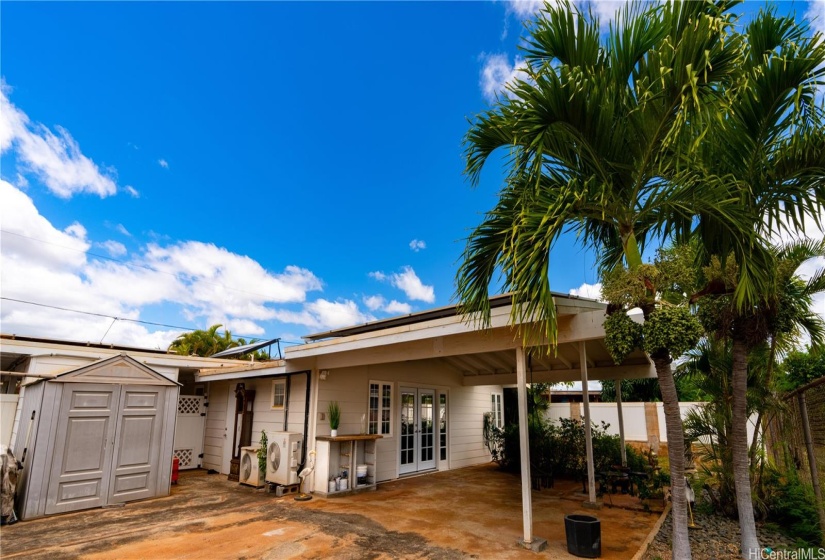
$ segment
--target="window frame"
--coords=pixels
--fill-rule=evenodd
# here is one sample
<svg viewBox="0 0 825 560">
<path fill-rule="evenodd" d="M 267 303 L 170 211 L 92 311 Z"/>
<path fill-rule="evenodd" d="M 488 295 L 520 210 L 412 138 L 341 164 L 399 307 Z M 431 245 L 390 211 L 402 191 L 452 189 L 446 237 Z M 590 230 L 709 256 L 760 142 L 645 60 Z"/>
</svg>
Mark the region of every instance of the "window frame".
<svg viewBox="0 0 825 560">
<path fill-rule="evenodd" d="M 286 379 L 273 379 L 270 396 L 270 406 L 271 410 L 284 410 L 286 405 Z M 283 402 L 280 406 L 275 404 L 276 389 L 277 385 L 283 387 L 282 396 L 283 394 Z"/>
<path fill-rule="evenodd" d="M 503 393 L 499 392 L 491 392 L 491 410 L 493 423 L 495 427 L 500 429 L 504 427 L 503 410 Z"/>
<path fill-rule="evenodd" d="M 395 391 L 393 382 L 377 380 L 370 380 L 368 383 L 367 406 L 366 425 L 366 433 L 373 435 L 380 435 L 384 437 L 393 437 L 394 429 Z M 371 401 L 373 384 L 378 386 L 377 402 L 378 407 L 373 409 Z M 389 387 L 389 407 L 384 406 L 384 388 Z M 376 419 L 372 421 L 371 412 L 376 409 Z M 388 431 L 384 432 L 384 424 L 386 421 L 388 425 Z M 377 431 L 373 434 L 371 430 L 374 423 Z M 388 414 L 386 420 L 384 420 L 384 414 L 385 410 Z"/>
</svg>

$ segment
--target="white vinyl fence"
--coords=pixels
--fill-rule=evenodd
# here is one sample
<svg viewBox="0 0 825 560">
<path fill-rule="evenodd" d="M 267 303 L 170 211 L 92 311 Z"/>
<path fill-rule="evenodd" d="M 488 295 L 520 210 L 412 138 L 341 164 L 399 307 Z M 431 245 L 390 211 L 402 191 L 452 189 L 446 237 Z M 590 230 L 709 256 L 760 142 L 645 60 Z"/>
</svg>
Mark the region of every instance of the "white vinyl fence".
<svg viewBox="0 0 825 560">
<path fill-rule="evenodd" d="M 650 442 L 652 437 L 657 437 L 659 442 L 666 443 L 667 439 L 663 403 L 624 402 L 622 406 L 625 434 L 625 440 L 629 442 Z M 603 421 L 610 425 L 606 431 L 612 435 L 619 435 L 618 411 L 616 403 L 590 403 L 591 421 L 598 426 Z M 547 418 L 556 421 L 560 418 L 584 418 L 583 403 L 551 403 L 546 414 Z M 689 410 L 704 406 L 703 402 L 681 402 L 680 407 L 683 420 Z M 750 419 L 748 426 L 748 440 L 752 441 L 755 416 Z"/>
</svg>

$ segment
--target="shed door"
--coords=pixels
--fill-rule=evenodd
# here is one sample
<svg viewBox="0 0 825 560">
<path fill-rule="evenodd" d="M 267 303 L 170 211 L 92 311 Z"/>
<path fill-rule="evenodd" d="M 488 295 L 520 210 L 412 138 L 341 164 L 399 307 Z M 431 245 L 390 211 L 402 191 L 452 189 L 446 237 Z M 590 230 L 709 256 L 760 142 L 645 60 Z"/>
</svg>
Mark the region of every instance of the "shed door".
<svg viewBox="0 0 825 560">
<path fill-rule="evenodd" d="M 50 481 L 48 489 L 45 513 L 52 514 L 102 506 L 107 503 L 112 457 L 111 449 L 114 440 L 117 411 L 121 387 L 116 385 L 82 384 L 66 383 L 64 387 L 60 405 L 58 428 L 54 446 Z"/>
<path fill-rule="evenodd" d="M 109 503 L 118 503 L 151 497 L 155 495 L 158 475 L 164 398 L 166 388 L 142 385 L 132 386 L 121 386 L 119 410 L 114 449 L 113 472 L 109 489 Z"/>
</svg>

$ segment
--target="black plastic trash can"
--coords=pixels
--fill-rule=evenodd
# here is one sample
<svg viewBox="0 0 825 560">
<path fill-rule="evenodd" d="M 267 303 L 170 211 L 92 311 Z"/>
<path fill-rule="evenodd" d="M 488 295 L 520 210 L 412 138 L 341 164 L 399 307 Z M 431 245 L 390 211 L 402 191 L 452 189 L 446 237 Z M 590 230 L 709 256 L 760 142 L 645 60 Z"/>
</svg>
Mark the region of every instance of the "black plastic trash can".
<svg viewBox="0 0 825 560">
<path fill-rule="evenodd" d="M 599 558 L 601 555 L 601 545 L 600 522 L 596 517 L 585 515 L 572 514 L 565 516 L 565 527 L 568 552 L 578 557 L 593 558 Z"/>
</svg>

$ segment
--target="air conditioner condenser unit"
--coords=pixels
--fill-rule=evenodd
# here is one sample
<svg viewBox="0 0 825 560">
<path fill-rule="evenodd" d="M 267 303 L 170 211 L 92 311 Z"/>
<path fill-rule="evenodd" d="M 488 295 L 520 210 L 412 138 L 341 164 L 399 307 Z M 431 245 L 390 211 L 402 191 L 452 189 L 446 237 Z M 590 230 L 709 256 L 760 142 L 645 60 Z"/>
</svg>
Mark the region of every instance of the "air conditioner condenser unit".
<svg viewBox="0 0 825 560">
<path fill-rule="evenodd" d="M 259 446 L 241 447 L 239 483 L 259 488 L 265 485 L 265 474 L 264 470 L 260 469 L 258 455 Z"/>
<path fill-rule="evenodd" d="M 269 482 L 286 486 L 289 485 L 298 484 L 298 466 L 301 459 L 302 443 L 303 437 L 301 433 L 285 432 L 272 432 L 269 437 L 265 480 Z"/>
</svg>

